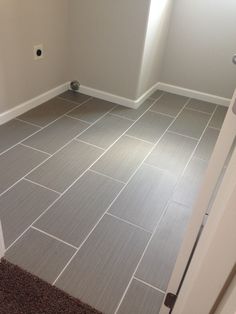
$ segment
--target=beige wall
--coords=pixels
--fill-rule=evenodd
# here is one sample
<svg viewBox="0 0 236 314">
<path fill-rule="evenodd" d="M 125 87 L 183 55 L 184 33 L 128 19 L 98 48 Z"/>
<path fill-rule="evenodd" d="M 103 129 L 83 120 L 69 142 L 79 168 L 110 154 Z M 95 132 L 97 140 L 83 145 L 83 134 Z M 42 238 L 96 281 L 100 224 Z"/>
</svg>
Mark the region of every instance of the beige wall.
<svg viewBox="0 0 236 314">
<path fill-rule="evenodd" d="M 66 51 L 68 46 L 67 41 L 67 37 L 68 1 L 64 0 L 0 0 L 0 113 L 66 82 L 68 78 L 67 74 Z M 33 45 L 43 43 L 45 50 L 45 59 L 37 61 L 33 61 Z"/>
<path fill-rule="evenodd" d="M 231 63 L 232 56 L 236 51 L 236 0 L 198 0 L 194 1 L 184 0 L 176 0 L 172 16 L 167 48 L 165 55 L 162 78 L 163 82 L 220 96 L 228 98 L 231 98 L 236 85 L 236 67 Z"/>
<path fill-rule="evenodd" d="M 72 77 L 79 80 L 81 84 L 96 89 L 131 99 L 136 99 L 145 37 L 149 10 L 150 0 L 119 0 L 115 1 L 107 0 L 101 0 L 97 1 L 91 0 L 71 0 L 70 31 L 71 41 L 70 52 L 71 68 Z"/>
<path fill-rule="evenodd" d="M 214 314 L 235 314 L 236 312 L 236 275 L 235 275 L 225 293 L 218 307 Z"/>
<path fill-rule="evenodd" d="M 148 89 L 161 80 L 161 74 L 163 63 L 163 59 L 166 47 L 167 38 L 169 29 L 170 19 L 172 8 L 173 0 L 152 0 L 151 3 L 147 28 L 146 37 L 143 54 L 142 64 L 137 95 L 138 97 L 145 93 Z"/>
</svg>

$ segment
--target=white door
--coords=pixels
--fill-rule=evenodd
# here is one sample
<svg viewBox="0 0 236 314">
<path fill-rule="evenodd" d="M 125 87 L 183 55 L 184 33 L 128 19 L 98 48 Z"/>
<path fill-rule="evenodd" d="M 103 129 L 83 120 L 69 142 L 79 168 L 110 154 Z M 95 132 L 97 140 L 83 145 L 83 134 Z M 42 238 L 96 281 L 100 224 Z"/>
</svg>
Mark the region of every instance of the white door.
<svg viewBox="0 0 236 314">
<path fill-rule="evenodd" d="M 203 236 L 207 230 L 206 226 L 199 239 L 199 235 L 206 213 L 210 210 L 209 217 L 206 224 L 207 228 L 210 221 L 210 217 L 215 223 L 217 218 L 217 210 L 216 201 L 219 201 L 219 194 L 224 193 L 226 198 L 224 198 L 225 201 L 224 206 L 230 206 L 228 203 L 230 197 L 235 197 L 236 191 L 235 189 L 234 196 L 231 195 L 235 187 L 236 175 L 235 165 L 233 165 L 233 160 L 228 164 L 228 168 L 224 175 L 225 164 L 231 151 L 232 154 L 233 145 L 236 134 L 236 89 L 223 125 L 214 150 L 198 197 L 195 205 L 193 209 L 193 213 L 188 226 L 170 281 L 167 290 L 167 295 L 169 292 L 170 300 L 168 301 L 173 301 L 176 295 L 181 295 L 186 284 L 186 281 L 200 245 Z M 176 305 L 171 313 L 176 314 L 183 314 L 184 312 L 179 310 L 179 298 L 177 297 Z M 163 304 L 160 313 L 165 314 L 170 313 L 170 309 Z M 206 314 L 209 312 L 195 312 L 198 314 Z M 225 188 L 225 184 L 231 184 L 230 187 Z M 221 178 L 221 183 L 219 187 L 219 178 Z M 234 152 L 234 158 L 236 158 L 236 152 Z M 186 312 L 193 314 L 194 312 Z M 197 243 L 197 249 L 195 249 Z"/>
</svg>

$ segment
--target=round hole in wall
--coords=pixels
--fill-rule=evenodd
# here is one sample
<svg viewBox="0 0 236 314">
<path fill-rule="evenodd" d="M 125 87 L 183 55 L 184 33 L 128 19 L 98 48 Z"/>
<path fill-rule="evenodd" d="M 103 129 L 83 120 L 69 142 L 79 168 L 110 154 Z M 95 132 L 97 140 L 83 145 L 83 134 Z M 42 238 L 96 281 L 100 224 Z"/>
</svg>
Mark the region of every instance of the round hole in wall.
<svg viewBox="0 0 236 314">
<path fill-rule="evenodd" d="M 36 54 L 38 57 L 42 56 L 42 50 L 41 49 L 37 49 Z"/>
</svg>

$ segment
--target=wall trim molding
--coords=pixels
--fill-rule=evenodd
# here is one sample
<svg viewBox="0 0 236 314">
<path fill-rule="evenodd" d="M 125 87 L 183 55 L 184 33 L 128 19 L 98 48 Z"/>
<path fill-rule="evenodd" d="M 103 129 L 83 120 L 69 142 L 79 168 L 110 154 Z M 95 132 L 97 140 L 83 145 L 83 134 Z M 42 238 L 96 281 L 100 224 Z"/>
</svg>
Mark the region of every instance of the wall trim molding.
<svg viewBox="0 0 236 314">
<path fill-rule="evenodd" d="M 90 96 L 95 97 L 122 105 L 130 108 L 137 109 L 146 99 L 150 97 L 153 92 L 158 89 L 167 92 L 174 93 L 180 95 L 205 101 L 228 107 L 230 104 L 231 99 L 226 98 L 189 89 L 164 83 L 163 82 L 159 82 L 155 84 L 148 90 L 136 100 L 134 100 L 95 89 L 82 85 L 80 87 L 79 92 L 83 93 Z M 67 82 L 50 90 L 17 106 L 0 114 L 0 125 L 5 123 L 28 111 L 53 98 L 59 95 L 69 89 L 71 83 Z"/>
<path fill-rule="evenodd" d="M 34 108 L 51 99 L 55 97 L 69 89 L 69 83 L 65 83 L 52 89 L 44 93 L 14 107 L 2 113 L 0 113 L 0 125 L 5 123 L 28 111 L 29 110 Z"/>
<path fill-rule="evenodd" d="M 191 98 L 193 98 L 204 101 L 224 106 L 229 107 L 231 100 L 232 99 L 225 98 L 218 96 L 206 93 L 181 87 L 168 84 L 161 82 L 157 83 L 157 88 L 163 91 L 173 93 Z"/>
<path fill-rule="evenodd" d="M 120 96 L 95 89 L 82 85 L 80 85 L 79 92 L 83 93 L 92 97 L 94 97 L 102 99 L 108 101 L 131 108 L 136 109 L 148 98 L 149 98 L 152 93 L 158 88 L 158 83 L 156 83 L 147 91 L 136 100 L 134 100 Z"/>
</svg>

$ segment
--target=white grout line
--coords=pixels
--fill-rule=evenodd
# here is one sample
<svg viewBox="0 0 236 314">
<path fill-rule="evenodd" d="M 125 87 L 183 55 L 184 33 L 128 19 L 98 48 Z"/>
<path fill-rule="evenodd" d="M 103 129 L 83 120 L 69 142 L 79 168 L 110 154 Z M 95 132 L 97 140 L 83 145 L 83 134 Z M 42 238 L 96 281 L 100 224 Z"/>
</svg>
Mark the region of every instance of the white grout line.
<svg viewBox="0 0 236 314">
<path fill-rule="evenodd" d="M 146 252 L 157 230 L 162 220 L 165 215 L 167 210 L 170 203 L 170 201 L 169 201 L 166 206 L 163 212 L 160 217 L 158 222 L 150 238 L 149 239 L 147 244 L 136 267 L 128 284 L 117 307 L 114 313 L 114 314 L 118 314 L 117 313 L 124 299 L 131 284 L 133 279 L 135 278 L 135 275 L 139 267 Z"/>
<path fill-rule="evenodd" d="M 132 278 L 138 281 L 151 288 L 158 291 L 159 292 L 163 294 L 167 293 L 166 292 L 148 283 L 142 280 L 135 276 Z"/>
<path fill-rule="evenodd" d="M 74 109 L 78 109 L 76 108 L 83 104 L 91 100 L 93 97 L 90 96 L 90 97 L 81 103 L 79 103 L 75 101 L 59 96 L 54 97 L 57 98 L 58 98 L 62 100 L 66 101 L 75 105 L 76 105 L 78 106 L 74 107 Z"/>
<path fill-rule="evenodd" d="M 161 114 L 165 116 L 169 117 L 173 119 L 175 119 L 175 116 L 171 115 L 158 111 L 150 109 L 149 112 L 151 112 Z"/>
<path fill-rule="evenodd" d="M 138 140 L 152 145 L 155 145 L 155 142 L 152 142 L 144 140 L 140 138 L 138 138 L 134 136 L 127 134 L 125 134 L 125 136 L 130 138 Z"/>
<path fill-rule="evenodd" d="M 90 169 L 87 171 L 95 173 L 102 176 L 112 180 L 113 181 L 115 181 L 122 184 L 125 184 L 126 182 L 119 180 L 107 175 L 93 169 Z"/>
<path fill-rule="evenodd" d="M 209 125 L 208 128 L 209 128 L 219 131 L 222 129 L 220 128 L 213 127 Z"/>
<path fill-rule="evenodd" d="M 171 130 L 169 130 L 168 133 L 176 134 L 177 135 L 187 138 L 197 141 L 199 141 L 199 139 L 197 138 L 182 134 Z"/>
<path fill-rule="evenodd" d="M 12 120 L 17 120 L 26 124 L 37 127 L 38 128 L 42 128 L 42 126 L 36 124 L 26 121 L 24 121 L 24 120 L 17 117 Z"/>
<path fill-rule="evenodd" d="M 136 120 L 128 118 L 124 116 L 117 114 L 111 112 L 110 115 L 115 116 L 119 118 L 122 118 L 132 122 L 136 121 Z M 134 110 L 136 109 L 127 108 L 126 109 Z"/>
<path fill-rule="evenodd" d="M 167 169 L 159 168 L 159 167 L 149 163 L 147 161 L 143 163 L 145 164 L 143 165 L 145 165 L 160 171 L 163 172 L 172 174 L 172 172 L 171 171 Z M 177 177 L 179 176 L 177 175 L 173 175 Z"/>
<path fill-rule="evenodd" d="M 187 107 L 186 109 L 189 110 L 201 113 L 208 115 L 210 115 L 211 117 L 212 113 L 210 113 L 200 110 L 192 108 Z M 213 112 L 215 110 L 214 108 Z M 217 108 L 217 105 L 216 106 Z"/>
<path fill-rule="evenodd" d="M 38 149 L 22 143 L 19 143 L 20 146 L 25 146 L 23 147 L 29 148 L 36 151 L 40 152 L 44 154 L 46 154 L 50 156 L 51 156 L 53 155 L 49 153 Z"/>
<path fill-rule="evenodd" d="M 211 113 L 207 113 L 203 111 L 197 110 L 190 108 L 184 108 L 189 111 L 198 112 L 204 114 L 208 116 L 212 116 L 212 114 Z M 214 110 L 215 112 L 215 109 Z"/>
<path fill-rule="evenodd" d="M 61 195 L 61 193 L 57 191 L 43 185 L 33 181 L 27 178 L 25 178 L 21 179 L 29 182 L 33 184 L 41 187 L 48 190 L 53 192 L 59 195 Z"/>
<path fill-rule="evenodd" d="M 54 239 L 67 245 L 75 249 L 77 249 L 77 247 L 57 237 L 42 230 L 34 226 L 31 226 L 31 229 L 37 230 L 37 231 L 46 235 L 49 237 Z"/>
<path fill-rule="evenodd" d="M 52 124 L 60 119 L 65 115 L 76 109 L 80 106 L 87 102 L 89 100 L 87 100 L 82 103 L 78 105 L 78 106 L 71 109 L 60 116 L 43 127 L 42 127 L 30 135 L 26 137 L 22 140 L 18 142 L 9 148 L 4 151 L 0 153 L 0 156 L 7 152 L 11 149 L 22 143 L 31 137 L 38 133 Z"/>
<path fill-rule="evenodd" d="M 67 117 L 78 121 L 91 125 L 92 123 L 93 122 L 89 122 L 75 117 L 67 114 L 64 115 Z"/>
<path fill-rule="evenodd" d="M 90 143 L 85 141 L 78 138 L 76 138 L 75 141 L 84 143 L 85 144 L 89 145 L 102 150 L 104 151 L 105 149 L 96 145 Z"/>
<path fill-rule="evenodd" d="M 145 232 L 149 234 L 152 234 L 152 232 L 144 228 L 129 221 L 121 218 L 109 212 L 106 212 L 106 215 L 108 215 L 118 220 L 126 223 Z"/>
</svg>

